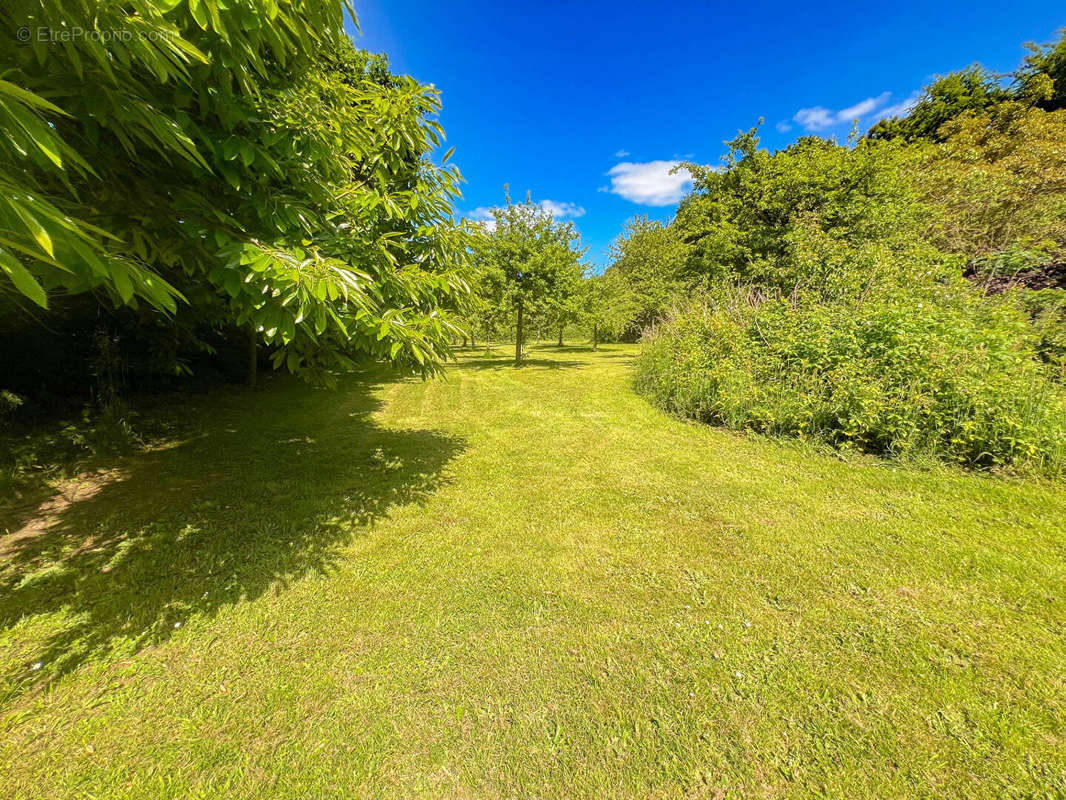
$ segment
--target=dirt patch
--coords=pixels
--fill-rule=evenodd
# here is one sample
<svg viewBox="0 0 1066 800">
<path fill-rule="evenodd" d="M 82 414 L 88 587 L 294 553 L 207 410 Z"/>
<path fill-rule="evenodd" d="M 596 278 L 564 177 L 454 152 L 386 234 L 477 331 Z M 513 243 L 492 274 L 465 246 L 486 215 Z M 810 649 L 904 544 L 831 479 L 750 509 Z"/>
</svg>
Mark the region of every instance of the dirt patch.
<svg viewBox="0 0 1066 800">
<path fill-rule="evenodd" d="M 19 521 L 11 531 L 0 538 L 0 558 L 20 547 L 25 542 L 46 533 L 55 526 L 67 511 L 78 503 L 94 497 L 107 486 L 124 481 L 128 474 L 123 470 L 112 468 L 83 473 L 56 486 L 53 494 L 34 507 L 12 512 L 9 517 Z"/>
</svg>

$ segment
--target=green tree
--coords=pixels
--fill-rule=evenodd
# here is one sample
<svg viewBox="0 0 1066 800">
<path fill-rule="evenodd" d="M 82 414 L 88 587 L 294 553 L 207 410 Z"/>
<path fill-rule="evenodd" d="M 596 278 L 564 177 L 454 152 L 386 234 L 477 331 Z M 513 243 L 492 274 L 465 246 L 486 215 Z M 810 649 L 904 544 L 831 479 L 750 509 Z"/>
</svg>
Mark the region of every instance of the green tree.
<svg viewBox="0 0 1066 800">
<path fill-rule="evenodd" d="M 49 294 L 89 292 L 110 306 L 148 304 L 170 318 L 240 326 L 272 349 L 274 364 L 323 382 L 361 351 L 433 371 L 446 357 L 455 328 L 448 315 L 462 307 L 468 294 L 465 234 L 450 222 L 459 172 L 429 160 L 444 134 L 433 118 L 439 108 L 438 93 L 355 52 L 343 31 L 342 5 L 336 0 L 282 0 L 278 3 L 151 0 L 62 5 L 56 0 L 16 0 L 0 10 L 0 22 L 8 31 L 25 24 L 32 33 L 27 45 L 3 48 L 0 66 L 0 290 L 46 308 Z M 65 30 L 84 32 L 75 38 L 50 40 Z"/>
<path fill-rule="evenodd" d="M 524 203 L 512 203 L 509 194 L 505 205 L 493 209 L 494 226 L 483 231 L 484 240 L 476 249 L 481 267 L 490 276 L 486 282 L 486 301 L 505 316 L 515 329 L 515 363 L 521 363 L 528 326 L 533 318 L 539 316 L 546 318 L 557 311 L 560 302 L 574 286 L 574 276 L 581 273 L 580 261 L 585 252 L 578 247 L 579 236 L 571 223 L 554 220 L 551 214 L 527 198 Z"/>
<path fill-rule="evenodd" d="M 871 139 L 938 140 L 942 138 L 939 132 L 942 125 L 962 114 L 987 111 L 998 104 L 1012 99 L 1014 93 L 1000 81 L 999 77 L 977 64 L 968 68 L 939 77 L 923 90 L 922 95 L 906 115 L 884 119 L 875 124 L 866 135 Z"/>
<path fill-rule="evenodd" d="M 556 284 L 553 295 L 545 306 L 544 317 L 548 327 L 558 333 L 557 343 L 559 347 L 563 347 L 565 330 L 570 325 L 580 321 L 583 313 L 583 295 L 582 290 L 585 279 L 584 266 L 579 262 L 572 262 L 562 271 Z"/>
<path fill-rule="evenodd" d="M 622 273 L 616 268 L 608 268 L 603 274 L 590 276 L 583 283 L 581 293 L 581 320 L 590 331 L 593 349 L 597 349 L 600 342 L 606 340 L 617 340 L 629 329 L 640 310 L 632 298 L 632 294 L 624 284 Z"/>
<path fill-rule="evenodd" d="M 1057 42 L 1044 46 L 1033 44 L 1026 45 L 1030 51 L 1017 75 L 1020 93 L 1032 99 L 1039 108 L 1050 111 L 1066 109 L 1066 29 L 1063 29 Z"/>
<path fill-rule="evenodd" d="M 672 228 L 688 248 L 684 270 L 690 278 L 708 285 L 740 283 L 786 293 L 809 287 L 827 298 L 856 295 L 870 287 L 907 276 L 914 279 L 938 277 L 943 255 L 924 241 L 934 213 L 924 202 L 910 175 L 921 158 L 921 149 L 901 141 L 861 140 L 848 147 L 817 137 L 805 137 L 773 155 L 759 146 L 756 128 L 735 138 L 722 169 L 687 164 L 694 179 L 694 191 L 681 205 Z"/>
<path fill-rule="evenodd" d="M 610 276 L 603 286 L 612 288 L 605 296 L 614 298 L 619 308 L 623 308 L 629 316 L 617 336 L 638 337 L 643 329 L 659 320 L 669 309 L 676 295 L 690 288 L 690 282 L 684 271 L 689 248 L 681 239 L 676 226 L 638 216 L 627 222 L 610 248 L 611 265 L 604 273 Z M 605 313 L 612 313 L 609 308 L 604 307 Z"/>
</svg>

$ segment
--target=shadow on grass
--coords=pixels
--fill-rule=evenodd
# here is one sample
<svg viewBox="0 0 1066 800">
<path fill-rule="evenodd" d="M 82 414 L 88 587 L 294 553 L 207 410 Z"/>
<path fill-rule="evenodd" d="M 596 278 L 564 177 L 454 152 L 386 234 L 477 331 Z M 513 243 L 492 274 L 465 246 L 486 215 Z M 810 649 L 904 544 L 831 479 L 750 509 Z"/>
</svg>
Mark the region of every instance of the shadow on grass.
<svg viewBox="0 0 1066 800">
<path fill-rule="evenodd" d="M 550 369 L 550 370 L 584 368 L 588 366 L 587 362 L 553 359 L 544 359 L 533 357 L 524 358 L 520 363 L 516 365 L 513 357 L 493 358 L 469 358 L 448 366 L 449 370 L 463 371 L 468 370 L 482 370 L 512 368 L 524 369 L 531 368 Z"/>
<path fill-rule="evenodd" d="M 25 622 L 26 640 L 15 643 L 0 690 L 0 702 L 54 681 L 89 660 L 166 641 L 180 623 L 280 589 L 307 574 L 332 571 L 346 546 L 370 524 L 398 506 L 421 503 L 446 481 L 443 468 L 464 449 L 462 440 L 429 430 L 396 430 L 380 427 L 371 416 L 379 406 L 373 392 L 381 385 L 371 375 L 347 379 L 337 391 L 317 390 L 281 377 L 262 392 L 229 391 L 189 404 L 195 434 L 169 447 L 118 460 L 65 494 L 50 498 L 31 512 L 0 517 L 0 529 L 10 531 L 0 539 L 0 629 Z"/>
<path fill-rule="evenodd" d="M 542 347 L 558 353 L 573 352 L 590 354 L 594 353 L 591 343 L 584 345 L 565 345 L 559 346 L 558 344 L 544 345 L 539 345 Z"/>
</svg>

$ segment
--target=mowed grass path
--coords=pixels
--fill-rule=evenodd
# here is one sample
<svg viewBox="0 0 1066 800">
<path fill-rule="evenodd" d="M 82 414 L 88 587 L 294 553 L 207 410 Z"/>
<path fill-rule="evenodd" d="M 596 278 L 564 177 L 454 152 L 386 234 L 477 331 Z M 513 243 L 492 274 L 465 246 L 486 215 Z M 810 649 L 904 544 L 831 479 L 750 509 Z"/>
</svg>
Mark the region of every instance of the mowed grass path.
<svg viewBox="0 0 1066 800">
<path fill-rule="evenodd" d="M 536 348 L 523 368 L 509 366 L 505 349 L 465 356 L 446 379 L 423 383 L 371 369 L 328 393 L 279 377 L 261 391 L 222 391 L 167 412 L 195 420 L 181 442 L 114 463 L 63 495 L 4 520 L 0 577 L 0 797 L 371 797 L 528 798 L 679 797 L 1066 797 L 1066 499 L 1063 487 L 836 457 L 670 419 L 631 391 L 634 347 L 609 346 L 594 354 L 586 348 Z"/>
</svg>

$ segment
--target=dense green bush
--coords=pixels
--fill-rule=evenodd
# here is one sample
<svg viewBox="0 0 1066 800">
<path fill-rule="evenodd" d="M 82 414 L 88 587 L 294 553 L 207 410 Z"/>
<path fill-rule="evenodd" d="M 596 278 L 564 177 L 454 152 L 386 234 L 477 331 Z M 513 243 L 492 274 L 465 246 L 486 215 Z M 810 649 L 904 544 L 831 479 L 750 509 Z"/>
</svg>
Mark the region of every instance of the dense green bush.
<svg viewBox="0 0 1066 800">
<path fill-rule="evenodd" d="M 1037 345 L 1037 350 L 1041 357 L 1051 365 L 1060 383 L 1066 384 L 1066 289 L 1044 289 L 1037 291 L 1019 291 L 1016 296 L 1021 307 L 1030 315 L 1039 338 Z"/>
<path fill-rule="evenodd" d="M 897 290 L 864 299 L 829 304 L 812 301 L 805 295 L 765 298 L 751 292 L 719 293 L 695 302 L 649 333 L 638 371 L 639 387 L 665 408 L 691 418 L 765 433 L 798 436 L 891 456 L 928 455 L 977 467 L 1006 467 L 1053 476 L 1066 469 L 1066 393 L 1054 379 L 1055 368 L 1039 357 L 1040 335 L 1026 314 L 1006 299 L 988 297 L 964 286 L 907 292 Z"/>
</svg>

